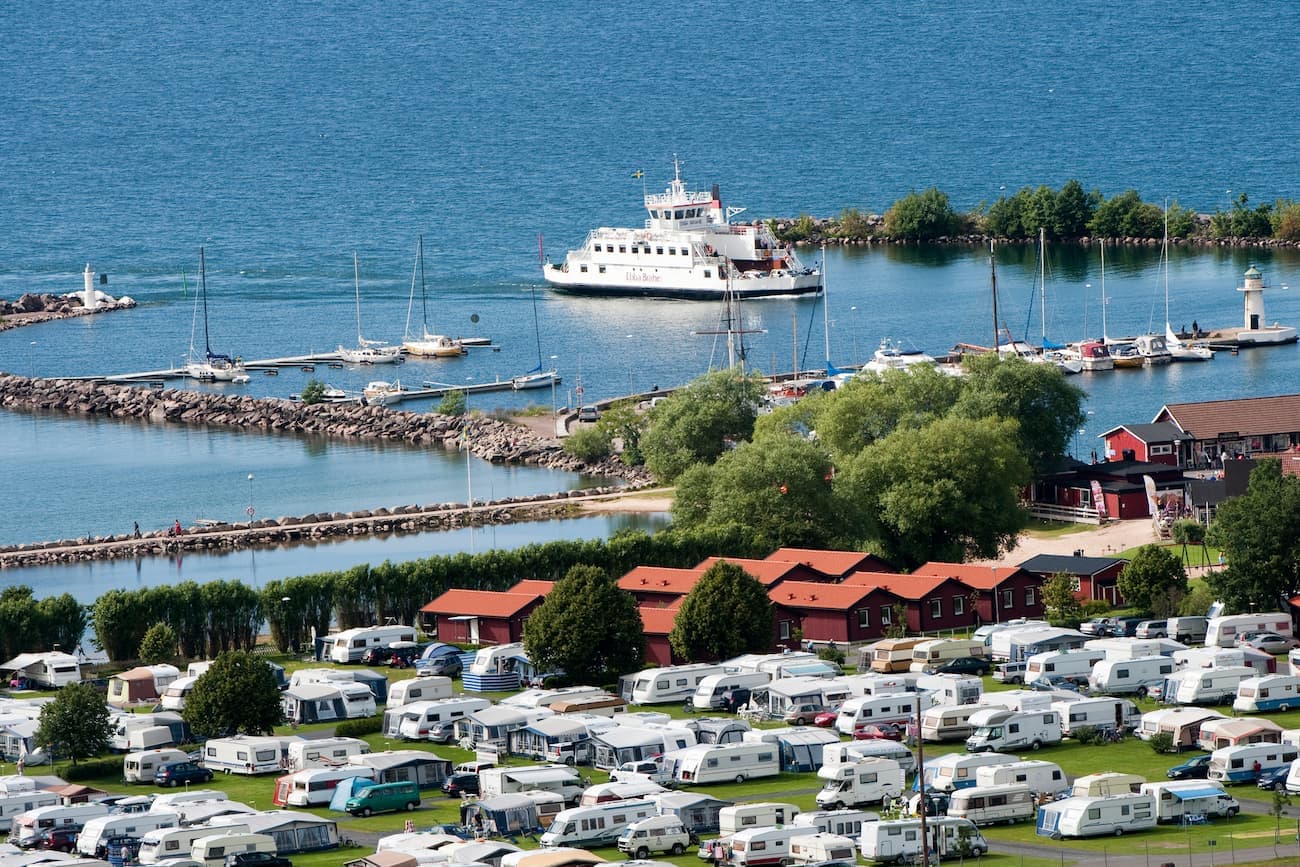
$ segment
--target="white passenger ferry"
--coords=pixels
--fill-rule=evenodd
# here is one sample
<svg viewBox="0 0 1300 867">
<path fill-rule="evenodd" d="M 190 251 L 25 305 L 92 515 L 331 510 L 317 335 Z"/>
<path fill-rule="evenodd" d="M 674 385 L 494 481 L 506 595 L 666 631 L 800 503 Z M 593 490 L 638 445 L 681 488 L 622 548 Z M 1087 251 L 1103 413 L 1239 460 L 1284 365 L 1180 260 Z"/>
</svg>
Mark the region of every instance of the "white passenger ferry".
<svg viewBox="0 0 1300 867">
<path fill-rule="evenodd" d="M 587 295 L 655 297 L 700 300 L 720 300 L 729 288 L 738 299 L 821 293 L 821 272 L 803 265 L 791 247 L 777 240 L 765 225 L 731 224 L 728 220 L 744 209 L 723 209 L 717 184 L 710 192 L 689 192 L 680 176 L 680 164 L 674 159 L 674 179 L 663 194 L 647 194 L 644 199 L 649 216 L 643 228 L 598 228 L 590 233 L 582 247 L 568 252 L 562 264 L 544 263 L 543 276 L 557 291 Z"/>
</svg>

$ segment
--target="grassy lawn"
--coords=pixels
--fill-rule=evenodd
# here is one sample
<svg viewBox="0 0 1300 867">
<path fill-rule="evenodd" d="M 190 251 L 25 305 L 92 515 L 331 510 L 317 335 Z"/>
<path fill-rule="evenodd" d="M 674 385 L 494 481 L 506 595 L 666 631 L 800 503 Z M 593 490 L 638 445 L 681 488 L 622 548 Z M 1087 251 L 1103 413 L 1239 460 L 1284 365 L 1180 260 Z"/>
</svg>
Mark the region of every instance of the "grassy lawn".
<svg viewBox="0 0 1300 867">
<path fill-rule="evenodd" d="M 1027 525 L 1025 531 L 1028 535 L 1038 538 L 1054 538 L 1066 536 L 1095 529 L 1093 525 L 1046 521 L 1032 518 Z"/>
<path fill-rule="evenodd" d="M 1232 849 L 1273 845 L 1275 835 L 1275 820 L 1269 816 L 1252 816 L 1243 814 L 1234 819 L 1221 819 L 1210 824 L 1181 828 L 1175 825 L 1162 825 L 1152 830 L 1126 834 L 1122 838 L 1108 837 L 1054 841 L 1049 838 L 1037 836 L 1033 825 L 1027 822 L 1018 825 L 982 829 L 985 836 L 995 847 L 997 841 L 1056 846 L 1064 848 L 1069 854 L 1100 853 L 1133 855 L 1148 852 L 1155 858 L 1165 858 L 1181 852 L 1207 852 L 1212 849 L 1228 863 Z M 1283 820 L 1281 831 L 1283 841 L 1293 844 L 1295 831 L 1292 821 Z"/>
</svg>

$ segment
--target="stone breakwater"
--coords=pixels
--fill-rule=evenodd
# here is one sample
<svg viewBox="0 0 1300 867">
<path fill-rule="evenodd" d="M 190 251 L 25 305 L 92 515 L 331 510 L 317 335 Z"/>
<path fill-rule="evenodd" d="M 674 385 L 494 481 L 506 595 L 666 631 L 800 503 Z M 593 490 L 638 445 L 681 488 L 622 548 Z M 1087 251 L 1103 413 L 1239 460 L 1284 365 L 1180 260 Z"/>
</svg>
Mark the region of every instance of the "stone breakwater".
<svg viewBox="0 0 1300 867">
<path fill-rule="evenodd" d="M 0 331 L 57 320 L 133 308 L 138 304 L 127 296 L 116 300 L 102 301 L 95 310 L 86 309 L 79 295 L 60 295 L 27 293 L 11 303 L 0 298 Z"/>
</svg>

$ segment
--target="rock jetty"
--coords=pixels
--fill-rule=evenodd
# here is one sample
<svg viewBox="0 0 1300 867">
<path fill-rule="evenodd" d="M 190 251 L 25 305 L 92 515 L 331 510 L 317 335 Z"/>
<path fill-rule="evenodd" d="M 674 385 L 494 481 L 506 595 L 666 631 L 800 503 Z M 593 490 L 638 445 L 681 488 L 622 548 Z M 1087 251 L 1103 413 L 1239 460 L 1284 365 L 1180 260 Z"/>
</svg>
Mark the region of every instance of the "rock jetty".
<svg viewBox="0 0 1300 867">
<path fill-rule="evenodd" d="M 56 320 L 133 308 L 138 305 L 133 299 L 126 297 L 101 301 L 98 307 L 92 310 L 85 308 L 81 294 L 59 295 L 40 293 L 26 293 L 13 302 L 0 299 L 0 331 Z"/>
</svg>

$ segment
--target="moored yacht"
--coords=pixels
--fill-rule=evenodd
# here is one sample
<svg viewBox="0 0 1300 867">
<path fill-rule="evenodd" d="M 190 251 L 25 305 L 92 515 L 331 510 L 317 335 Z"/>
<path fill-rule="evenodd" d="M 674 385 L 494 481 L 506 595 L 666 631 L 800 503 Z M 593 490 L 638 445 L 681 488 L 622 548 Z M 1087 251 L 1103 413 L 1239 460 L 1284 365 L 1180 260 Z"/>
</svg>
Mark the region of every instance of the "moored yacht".
<svg viewBox="0 0 1300 867">
<path fill-rule="evenodd" d="M 1079 351 L 1082 369 L 1086 371 L 1103 371 L 1112 370 L 1115 365 L 1106 345 L 1100 341 L 1093 340 L 1084 342 L 1079 345 Z"/>
<path fill-rule="evenodd" d="M 1137 336 L 1134 342 L 1145 366 L 1156 366 L 1170 363 L 1173 359 L 1166 344 L 1165 335 L 1151 333 Z"/>
<path fill-rule="evenodd" d="M 599 228 L 590 232 L 582 247 L 568 252 L 563 263 L 543 262 L 543 276 L 556 291 L 585 295 L 672 298 L 692 300 L 720 300 L 727 291 L 741 299 L 821 293 L 821 272 L 802 264 L 792 247 L 776 239 L 764 223 L 732 224 L 729 219 L 745 209 L 723 207 L 717 184 L 709 192 L 688 190 L 680 176 L 680 163 L 674 158 L 674 178 L 664 193 L 644 195 L 648 218 L 642 228 Z"/>
</svg>

